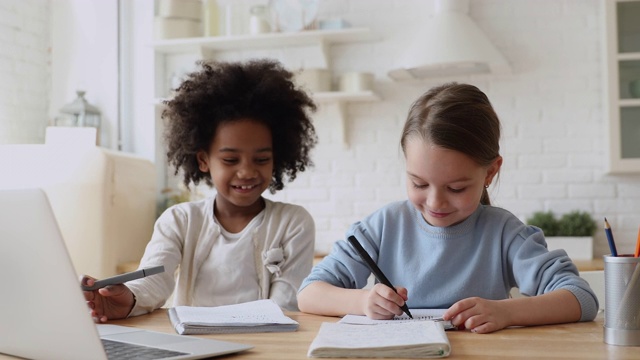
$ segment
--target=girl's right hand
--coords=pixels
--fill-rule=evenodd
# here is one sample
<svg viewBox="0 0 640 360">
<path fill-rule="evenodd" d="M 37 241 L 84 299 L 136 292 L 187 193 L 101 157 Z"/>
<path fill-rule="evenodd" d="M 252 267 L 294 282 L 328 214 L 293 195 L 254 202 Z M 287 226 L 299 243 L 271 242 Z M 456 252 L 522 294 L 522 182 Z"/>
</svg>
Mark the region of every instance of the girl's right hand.
<svg viewBox="0 0 640 360">
<path fill-rule="evenodd" d="M 385 285 L 378 283 L 369 291 L 365 298 L 363 309 L 365 315 L 372 319 L 390 319 L 394 317 L 394 315 L 402 315 L 403 311 L 400 307 L 408 300 L 407 289 L 403 287 L 396 287 L 397 292 Z"/>
<path fill-rule="evenodd" d="M 120 319 L 127 317 L 131 311 L 134 305 L 134 296 L 130 289 L 122 283 L 117 285 L 110 285 L 100 289 L 91 291 L 83 291 L 86 302 L 90 310 L 91 315 L 95 322 L 105 323 L 109 320 Z M 90 276 L 84 275 L 81 281 L 82 285 L 92 286 L 96 280 Z"/>
</svg>

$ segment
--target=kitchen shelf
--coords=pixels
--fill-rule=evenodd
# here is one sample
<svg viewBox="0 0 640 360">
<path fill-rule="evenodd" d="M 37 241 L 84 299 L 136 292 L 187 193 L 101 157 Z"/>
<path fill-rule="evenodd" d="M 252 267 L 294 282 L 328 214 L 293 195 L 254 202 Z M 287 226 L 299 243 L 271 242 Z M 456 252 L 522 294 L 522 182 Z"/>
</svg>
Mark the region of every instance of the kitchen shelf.
<svg viewBox="0 0 640 360">
<path fill-rule="evenodd" d="M 380 97 L 376 93 L 372 91 L 352 92 L 346 92 L 332 91 L 330 92 L 323 92 L 313 93 L 312 97 L 315 102 L 319 104 L 327 103 L 342 102 L 369 102 L 380 101 Z M 155 98 L 152 103 L 158 106 L 164 106 L 163 102 L 167 98 Z"/>
<path fill-rule="evenodd" d="M 354 92 L 337 92 L 319 92 L 313 94 L 313 98 L 316 102 L 320 103 L 335 102 L 367 102 L 380 101 L 380 97 L 372 91 Z"/>
<path fill-rule="evenodd" d="M 640 52 L 637 52 L 633 53 L 625 53 L 617 54 L 617 59 L 620 61 L 627 61 L 640 60 Z"/>
<path fill-rule="evenodd" d="M 348 147 L 346 127 L 346 103 L 363 102 L 371 102 L 380 101 L 380 97 L 372 91 L 363 91 L 361 92 L 319 92 L 313 94 L 313 98 L 319 106 L 324 107 L 330 112 L 333 117 L 337 118 L 339 136 L 344 147 Z"/>
<path fill-rule="evenodd" d="M 153 47 L 156 52 L 166 54 L 185 53 L 189 53 L 201 51 L 217 51 L 251 49 L 252 50 L 270 48 L 303 46 L 322 45 L 373 40 L 374 38 L 368 28 L 347 28 L 349 29 L 327 30 L 313 30 L 290 33 L 271 33 L 251 35 L 208 37 L 191 38 L 160 40 L 153 43 Z"/>
<path fill-rule="evenodd" d="M 618 101 L 618 106 L 621 107 L 640 107 L 640 99 L 622 99 Z"/>
<path fill-rule="evenodd" d="M 375 102 L 381 100 L 379 96 L 373 91 L 352 92 L 346 92 L 332 91 L 330 92 L 323 92 L 313 93 L 312 97 L 318 106 L 326 108 L 326 110 L 332 113 L 337 119 L 339 126 L 338 130 L 343 144 L 346 148 L 348 145 L 346 130 L 346 104 L 349 103 Z M 153 103 L 160 112 L 162 110 L 164 98 L 154 98 Z"/>
<path fill-rule="evenodd" d="M 162 102 L 167 92 L 170 72 L 176 70 L 169 65 L 176 61 L 183 61 L 184 56 L 196 55 L 198 59 L 205 60 L 214 59 L 220 56 L 217 52 L 232 51 L 241 51 L 246 52 L 273 49 L 277 50 L 304 47 L 313 47 L 313 53 L 305 55 L 319 63 L 323 60 L 321 67 L 330 68 L 330 58 L 329 54 L 331 45 L 370 41 L 377 40 L 377 36 L 372 35 L 368 28 L 349 28 L 330 30 L 310 30 L 286 33 L 271 33 L 248 35 L 171 39 L 154 41 L 151 45 L 155 54 L 155 77 L 156 83 L 152 103 L 155 108 L 156 124 L 158 134 L 162 133 L 164 125 L 161 116 L 164 106 Z M 380 97 L 374 91 L 352 92 L 329 91 L 312 94 L 312 98 L 321 110 L 328 112 L 331 121 L 335 121 L 343 144 L 347 147 L 346 124 L 346 107 L 348 103 L 358 103 L 380 101 Z M 164 187 L 168 181 L 168 176 L 165 163 L 158 163 L 158 170 L 164 174 Z M 163 146 L 157 146 L 157 158 L 164 159 Z M 159 144 L 162 141 L 159 136 L 156 140 Z"/>
</svg>

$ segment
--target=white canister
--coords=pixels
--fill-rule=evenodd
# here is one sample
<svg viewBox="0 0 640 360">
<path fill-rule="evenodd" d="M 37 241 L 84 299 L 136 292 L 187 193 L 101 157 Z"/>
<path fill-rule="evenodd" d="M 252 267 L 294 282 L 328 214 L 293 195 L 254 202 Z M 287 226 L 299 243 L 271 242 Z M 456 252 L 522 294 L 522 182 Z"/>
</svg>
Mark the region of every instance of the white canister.
<svg viewBox="0 0 640 360">
<path fill-rule="evenodd" d="M 249 33 L 253 35 L 257 34 L 268 33 L 272 30 L 268 18 L 268 10 L 266 6 L 262 5 L 255 5 L 251 7 L 250 12 L 251 15 L 249 19 Z"/>
<path fill-rule="evenodd" d="M 185 38 L 198 37 L 202 35 L 201 26 L 201 22 L 195 20 L 175 18 L 155 17 L 154 22 L 154 35 L 156 39 L 162 39 Z"/>
<path fill-rule="evenodd" d="M 374 77 L 372 73 L 362 72 L 348 72 L 341 75 L 339 81 L 339 90 L 343 92 L 359 92 L 368 91 L 372 90 Z"/>
<path fill-rule="evenodd" d="M 315 92 L 326 92 L 331 91 L 331 78 L 329 70 L 320 68 L 306 68 L 301 70 L 296 74 L 295 78 L 295 82 L 300 86 L 310 91 Z"/>
<path fill-rule="evenodd" d="M 179 18 L 195 20 L 200 20 L 202 15 L 202 0 L 160 0 L 159 3 L 158 15 L 162 17 Z"/>
<path fill-rule="evenodd" d="M 221 34 L 221 18 L 220 9 L 218 5 L 216 0 L 204 0 L 203 15 L 203 35 L 207 37 L 218 36 Z"/>
</svg>

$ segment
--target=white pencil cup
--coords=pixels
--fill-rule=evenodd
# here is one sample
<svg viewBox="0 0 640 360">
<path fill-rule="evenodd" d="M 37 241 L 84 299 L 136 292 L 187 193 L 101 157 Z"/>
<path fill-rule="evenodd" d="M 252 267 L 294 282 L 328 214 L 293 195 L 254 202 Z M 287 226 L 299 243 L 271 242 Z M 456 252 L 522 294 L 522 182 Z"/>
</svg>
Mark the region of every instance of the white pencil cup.
<svg viewBox="0 0 640 360">
<path fill-rule="evenodd" d="M 634 346 L 640 346 L 640 259 L 629 255 L 622 255 L 615 257 L 608 255 L 604 255 L 605 295 L 605 307 L 604 342 L 611 345 Z"/>
</svg>

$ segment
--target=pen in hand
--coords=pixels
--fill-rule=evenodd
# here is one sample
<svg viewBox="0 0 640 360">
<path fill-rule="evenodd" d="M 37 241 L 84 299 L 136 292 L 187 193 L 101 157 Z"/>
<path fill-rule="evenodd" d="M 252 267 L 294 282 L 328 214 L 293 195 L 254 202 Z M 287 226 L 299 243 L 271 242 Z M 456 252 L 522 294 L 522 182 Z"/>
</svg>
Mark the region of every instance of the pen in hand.
<svg viewBox="0 0 640 360">
<path fill-rule="evenodd" d="M 137 279 L 156 274 L 164 272 L 164 265 L 159 265 L 161 266 L 156 266 L 137 270 L 123 274 L 118 275 L 104 279 L 95 281 L 94 285 L 90 286 L 82 285 L 81 287 L 83 291 L 93 291 L 111 285 L 121 284 L 125 282 Z"/>
<path fill-rule="evenodd" d="M 355 248 L 359 255 L 369 268 L 379 282 L 389 287 L 397 292 L 395 288 L 386 277 L 366 251 L 354 236 L 349 236 L 348 239 L 349 243 Z M 401 307 L 404 313 L 405 313 L 412 319 L 414 319 L 408 308 L 405 302 Z"/>
</svg>

